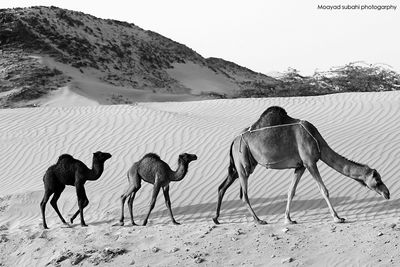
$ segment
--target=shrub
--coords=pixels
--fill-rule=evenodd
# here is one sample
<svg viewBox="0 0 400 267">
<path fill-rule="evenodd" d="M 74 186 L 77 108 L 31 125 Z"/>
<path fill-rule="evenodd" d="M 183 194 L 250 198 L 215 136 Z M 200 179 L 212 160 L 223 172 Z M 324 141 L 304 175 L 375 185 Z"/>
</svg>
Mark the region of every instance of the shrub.
<svg viewBox="0 0 400 267">
<path fill-rule="evenodd" d="M 316 72 L 311 76 L 302 76 L 296 69 L 290 68 L 282 76 L 277 84 L 264 86 L 255 82 L 250 82 L 243 86 L 245 89 L 237 93 L 236 97 L 260 97 L 283 96 L 305 96 L 326 94 L 342 92 L 371 92 L 396 90 L 400 90 L 400 74 L 382 65 L 374 65 L 357 62 L 358 63 L 350 63 L 342 67 L 333 68 L 325 72 Z"/>
</svg>

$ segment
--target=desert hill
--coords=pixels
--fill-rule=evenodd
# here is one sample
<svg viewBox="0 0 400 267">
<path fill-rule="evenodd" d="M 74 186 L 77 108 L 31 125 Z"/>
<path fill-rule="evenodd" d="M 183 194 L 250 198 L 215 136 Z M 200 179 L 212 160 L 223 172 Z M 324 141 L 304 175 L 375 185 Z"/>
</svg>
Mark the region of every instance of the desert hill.
<svg viewBox="0 0 400 267">
<path fill-rule="evenodd" d="M 125 103 L 140 101 L 184 100 L 210 97 L 230 97 L 240 90 L 252 88 L 256 85 L 268 86 L 278 83 L 275 79 L 221 59 L 203 57 L 188 47 L 152 31 L 145 30 L 133 24 L 109 19 L 101 19 L 84 13 L 53 7 L 33 7 L 0 10 L 0 49 L 2 56 L 0 60 L 0 105 L 5 107 L 40 105 L 44 102 L 38 100 L 64 87 L 80 95 L 96 101 L 102 104 Z"/>
</svg>

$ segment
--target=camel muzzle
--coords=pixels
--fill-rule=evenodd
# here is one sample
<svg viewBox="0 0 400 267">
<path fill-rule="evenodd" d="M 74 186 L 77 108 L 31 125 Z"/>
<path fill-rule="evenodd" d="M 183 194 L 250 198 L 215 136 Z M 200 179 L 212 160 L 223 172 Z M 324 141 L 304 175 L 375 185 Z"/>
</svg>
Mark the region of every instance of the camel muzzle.
<svg viewBox="0 0 400 267">
<path fill-rule="evenodd" d="M 382 192 L 382 196 L 386 199 L 389 200 L 390 199 L 390 195 L 389 191 L 384 191 L 386 192 Z"/>
<path fill-rule="evenodd" d="M 386 200 L 390 199 L 390 193 L 387 187 L 383 184 L 381 185 L 379 185 L 376 191 L 380 194 L 386 199 L 388 199 Z"/>
</svg>

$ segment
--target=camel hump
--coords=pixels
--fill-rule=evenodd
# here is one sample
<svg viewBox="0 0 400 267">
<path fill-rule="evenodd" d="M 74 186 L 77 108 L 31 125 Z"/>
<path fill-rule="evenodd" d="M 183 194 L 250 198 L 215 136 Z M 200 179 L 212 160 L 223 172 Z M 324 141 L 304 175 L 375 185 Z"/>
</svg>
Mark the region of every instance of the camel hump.
<svg viewBox="0 0 400 267">
<path fill-rule="evenodd" d="M 274 114 L 275 116 L 286 117 L 287 115 L 287 113 L 285 109 L 279 106 L 271 106 L 265 110 L 261 116 L 264 116 L 268 114 Z"/>
<path fill-rule="evenodd" d="M 147 153 L 143 158 L 143 159 L 146 158 L 150 158 L 158 160 L 161 160 L 160 156 L 154 153 Z"/>
<path fill-rule="evenodd" d="M 73 157 L 71 155 L 67 154 L 63 154 L 59 156 L 58 161 L 60 161 L 66 159 L 73 159 Z"/>
<path fill-rule="evenodd" d="M 294 122 L 294 119 L 289 116 L 288 115 L 285 109 L 279 106 L 272 106 L 268 108 L 261 114 L 261 115 L 259 119 L 254 123 L 252 127 L 253 129 L 268 126 L 292 123 Z"/>
</svg>

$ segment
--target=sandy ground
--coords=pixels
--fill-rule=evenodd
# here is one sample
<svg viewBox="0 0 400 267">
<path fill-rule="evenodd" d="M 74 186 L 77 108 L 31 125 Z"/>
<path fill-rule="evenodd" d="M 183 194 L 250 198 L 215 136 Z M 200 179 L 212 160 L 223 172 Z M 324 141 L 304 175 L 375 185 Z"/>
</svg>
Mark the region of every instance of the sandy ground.
<svg viewBox="0 0 400 267">
<path fill-rule="evenodd" d="M 399 185 L 398 181 L 400 146 L 400 92 L 382 93 L 357 93 L 312 97 L 256 99 L 214 100 L 191 102 L 142 103 L 137 105 L 50 107 L 0 110 L 1 167 L 0 180 L 0 263 L 6 266 L 80 265 L 139 266 L 241 266 L 399 266 L 400 202 L 398 195 Z M 287 191 L 293 170 L 273 171 L 258 167 L 249 180 L 249 196 L 256 213 L 270 224 L 261 226 L 254 223 L 244 204 L 238 197 L 239 186 L 236 182 L 227 192 L 223 200 L 219 227 L 213 225 L 211 218 L 215 212 L 218 187 L 226 175 L 230 142 L 241 130 L 257 119 L 262 112 L 271 105 L 279 105 L 285 108 L 291 116 L 312 122 L 334 150 L 346 157 L 377 169 L 391 192 L 391 199 L 387 200 L 336 172 L 323 163 L 319 163 L 320 172 L 330 193 L 331 200 L 339 215 L 347 219 L 345 224 L 334 224 L 323 199 L 308 172 L 303 176 L 294 199 L 291 216 L 298 225 L 283 225 Z M 170 192 L 173 212 L 180 226 L 172 225 L 161 193 L 147 227 L 131 227 L 127 218 L 125 227 L 115 226 L 120 214 L 120 196 L 127 184 L 126 170 L 147 152 L 156 152 L 175 170 L 178 156 L 181 152 L 196 153 L 199 159 L 190 165 L 188 175 L 180 182 L 171 184 Z M 63 226 L 49 203 L 46 215 L 50 230 L 42 230 L 39 204 L 43 195 L 42 177 L 46 169 L 55 162 L 60 154 L 69 153 L 91 167 L 92 153 L 98 150 L 109 152 L 114 156 L 105 164 L 105 170 L 99 180 L 85 184 L 90 203 L 85 210 L 85 218 L 90 227 L 82 228 L 77 221 L 69 229 Z M 148 209 L 152 186 L 144 183 L 134 202 L 134 215 L 137 223 L 142 222 Z M 63 193 L 58 203 L 61 212 L 67 219 L 76 211 L 77 203 L 74 188 L 68 187 Z"/>
</svg>

